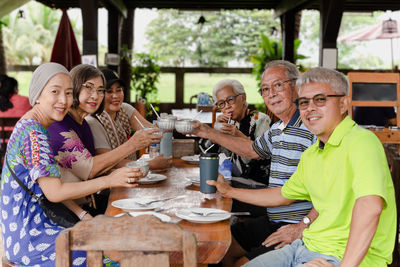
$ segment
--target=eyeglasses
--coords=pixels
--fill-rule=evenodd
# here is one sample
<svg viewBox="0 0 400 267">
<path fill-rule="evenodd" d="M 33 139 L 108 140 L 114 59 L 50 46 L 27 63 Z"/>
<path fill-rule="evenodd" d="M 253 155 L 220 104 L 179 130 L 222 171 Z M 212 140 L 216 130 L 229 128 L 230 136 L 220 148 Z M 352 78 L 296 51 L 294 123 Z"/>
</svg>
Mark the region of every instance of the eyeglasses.
<svg viewBox="0 0 400 267">
<path fill-rule="evenodd" d="M 114 89 L 114 90 L 110 88 L 106 89 L 106 91 L 104 91 L 108 94 L 122 94 L 124 89 L 123 87 L 118 87 Z"/>
<path fill-rule="evenodd" d="M 294 102 L 296 105 L 300 110 L 304 110 L 308 108 L 311 101 L 311 99 L 316 106 L 319 107 L 325 106 L 326 102 L 328 97 L 337 97 L 339 98 L 344 96 L 346 95 L 333 95 L 317 94 L 311 98 L 301 97 L 302 98 L 297 98 Z"/>
<path fill-rule="evenodd" d="M 104 96 L 105 92 L 105 91 L 104 87 L 99 87 L 96 89 L 93 84 L 92 86 L 90 83 L 85 83 L 81 85 L 83 86 L 82 87 L 86 90 L 87 93 L 91 95 L 96 92 L 98 96 Z"/>
<path fill-rule="evenodd" d="M 272 83 L 270 87 L 263 87 L 258 90 L 258 92 L 261 96 L 266 97 L 264 96 L 269 96 L 271 90 L 272 88 L 275 92 L 279 92 L 283 91 L 284 88 L 283 85 L 288 82 L 291 82 L 297 79 L 289 79 L 285 81 L 276 81 L 273 83 Z"/>
<path fill-rule="evenodd" d="M 242 95 L 243 94 L 239 94 L 237 95 L 232 96 L 228 97 L 225 101 L 218 101 L 215 105 L 220 109 L 221 109 L 225 108 L 226 104 L 231 105 L 235 103 L 237 97 Z"/>
</svg>

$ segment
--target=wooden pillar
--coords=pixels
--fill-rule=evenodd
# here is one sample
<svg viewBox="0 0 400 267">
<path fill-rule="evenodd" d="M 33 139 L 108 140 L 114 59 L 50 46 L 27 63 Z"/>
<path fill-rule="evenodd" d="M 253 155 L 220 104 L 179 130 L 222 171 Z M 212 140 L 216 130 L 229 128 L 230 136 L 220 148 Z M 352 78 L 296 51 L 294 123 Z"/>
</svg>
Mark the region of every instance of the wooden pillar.
<svg viewBox="0 0 400 267">
<path fill-rule="evenodd" d="M 127 18 L 123 19 L 121 28 L 120 37 L 120 41 L 123 57 L 121 58 L 120 69 L 120 77 L 124 82 L 127 87 L 126 90 L 124 100 L 126 102 L 131 102 L 130 96 L 130 92 L 131 72 L 132 71 L 131 60 L 133 48 L 134 34 L 134 8 L 129 8 L 127 12 Z"/>
<path fill-rule="evenodd" d="M 82 15 L 83 27 L 83 48 L 82 55 L 94 55 L 98 56 L 98 13 L 97 11 L 98 7 L 97 0 L 79 0 Z"/>
<path fill-rule="evenodd" d="M 320 54 L 319 62 L 319 66 L 330 66 L 337 69 L 337 39 L 339 31 L 345 4 L 345 0 L 320 0 L 320 41 L 319 56 Z M 329 49 L 329 53 L 334 53 L 336 50 L 336 62 L 323 62 L 327 60 L 326 56 Z"/>
<path fill-rule="evenodd" d="M 184 101 L 184 74 L 183 70 L 180 70 L 176 72 L 175 77 L 175 91 L 176 95 L 175 104 L 180 107 L 183 107 Z"/>
<path fill-rule="evenodd" d="M 296 11 L 292 10 L 290 10 L 280 16 L 281 21 L 282 33 L 282 41 L 283 45 L 282 54 L 282 59 L 289 61 L 294 63 L 294 47 L 295 25 L 295 19 Z"/>
<path fill-rule="evenodd" d="M 113 54 L 120 54 L 119 47 L 119 43 L 120 21 L 120 14 L 118 10 L 113 6 L 111 6 L 107 9 L 108 11 L 108 53 Z M 114 70 L 114 71 L 118 71 L 118 66 L 111 65 L 107 65 L 108 68 Z"/>
</svg>

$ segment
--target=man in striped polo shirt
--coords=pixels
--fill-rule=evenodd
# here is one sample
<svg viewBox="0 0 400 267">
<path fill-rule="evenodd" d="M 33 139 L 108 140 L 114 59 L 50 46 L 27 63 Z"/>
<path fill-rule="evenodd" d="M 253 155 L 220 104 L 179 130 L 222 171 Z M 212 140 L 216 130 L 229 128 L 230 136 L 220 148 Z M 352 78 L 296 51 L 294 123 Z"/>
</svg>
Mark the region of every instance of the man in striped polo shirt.
<svg viewBox="0 0 400 267">
<path fill-rule="evenodd" d="M 267 64 L 261 81 L 262 85 L 259 91 L 268 109 L 276 115 L 280 120 L 273 125 L 269 130 L 253 142 L 250 139 L 225 135 L 203 124 L 196 124 L 194 134 L 219 144 L 241 156 L 254 159 L 259 158 L 271 158 L 271 165 L 269 181 L 269 187 L 282 186 L 296 170 L 302 152 L 316 141 L 316 137 L 306 128 L 302 122 L 297 108 L 293 101 L 298 97 L 295 81 L 300 75 L 295 65 L 287 61 L 277 60 Z M 239 266 L 252 259 L 268 251 L 279 248 L 290 243 L 301 236 L 303 231 L 318 215 L 312 207 L 312 203 L 302 201 L 286 206 L 267 208 L 269 215 L 234 224 L 231 229 L 232 235 L 232 243 L 222 262 L 224 266 Z M 263 206 L 262 200 L 255 193 L 254 189 L 238 189 L 241 194 L 241 201 Z"/>
</svg>

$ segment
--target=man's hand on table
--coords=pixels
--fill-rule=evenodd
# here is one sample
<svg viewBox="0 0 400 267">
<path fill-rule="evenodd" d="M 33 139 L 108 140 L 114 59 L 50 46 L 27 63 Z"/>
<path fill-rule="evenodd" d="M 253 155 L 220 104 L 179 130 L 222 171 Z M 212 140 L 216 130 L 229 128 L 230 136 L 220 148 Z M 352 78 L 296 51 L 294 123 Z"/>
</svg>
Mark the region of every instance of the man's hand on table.
<svg viewBox="0 0 400 267">
<path fill-rule="evenodd" d="M 263 245 L 267 247 L 272 246 L 276 244 L 275 249 L 279 249 L 288 244 L 291 244 L 294 240 L 302 238 L 302 234 L 304 229 L 308 226 L 302 223 L 298 223 L 296 224 L 291 224 L 285 225 L 281 227 L 275 232 L 269 236 L 268 237 L 262 244 Z"/>
<path fill-rule="evenodd" d="M 209 185 L 216 186 L 217 189 L 219 193 L 220 193 L 224 196 L 229 197 L 228 195 L 230 191 L 232 188 L 225 180 L 223 176 L 224 175 L 218 174 L 218 178 L 217 181 L 212 180 L 208 180 L 207 183 Z"/>
</svg>

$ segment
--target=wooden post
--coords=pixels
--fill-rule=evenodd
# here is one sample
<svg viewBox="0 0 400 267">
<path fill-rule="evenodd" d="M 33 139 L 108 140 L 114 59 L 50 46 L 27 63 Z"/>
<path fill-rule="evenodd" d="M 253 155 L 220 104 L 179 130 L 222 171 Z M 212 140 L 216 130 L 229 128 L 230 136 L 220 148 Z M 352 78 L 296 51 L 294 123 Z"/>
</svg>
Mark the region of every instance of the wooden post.
<svg viewBox="0 0 400 267">
<path fill-rule="evenodd" d="M 344 9 L 345 0 L 320 0 L 320 44 L 319 55 L 320 53 L 319 62 L 319 66 L 324 66 L 323 57 L 323 50 L 326 48 L 330 48 L 337 49 L 337 39 L 340 26 Z"/>
<path fill-rule="evenodd" d="M 282 29 L 283 47 L 282 55 L 282 59 L 287 61 L 294 62 L 294 49 L 295 17 L 296 13 L 294 10 L 290 10 L 280 16 Z"/>
<path fill-rule="evenodd" d="M 98 56 L 98 11 L 97 13 L 98 4 L 96 0 L 79 0 L 82 15 L 83 27 L 83 50 L 82 55 L 94 55 Z"/>
<path fill-rule="evenodd" d="M 185 74 L 182 70 L 178 70 L 176 73 L 175 78 L 175 90 L 176 96 L 175 103 L 179 106 L 183 106 L 184 100 L 184 74 Z"/>
<path fill-rule="evenodd" d="M 123 57 L 120 64 L 120 79 L 122 79 L 127 87 L 125 92 L 124 101 L 129 103 L 131 102 L 130 95 L 130 87 L 132 66 L 130 61 L 132 56 L 134 36 L 134 9 L 129 7 L 127 14 L 127 18 L 122 20 L 121 34 L 120 32 L 121 41 L 120 43 L 123 50 L 126 48 L 128 50 L 122 51 Z"/>
<path fill-rule="evenodd" d="M 120 54 L 119 47 L 119 43 L 120 21 L 120 17 L 119 12 L 114 6 L 110 6 L 107 10 L 108 10 L 108 53 L 118 54 L 119 55 Z M 114 70 L 114 71 L 118 71 L 118 66 L 111 65 L 107 65 L 108 68 Z"/>
</svg>

